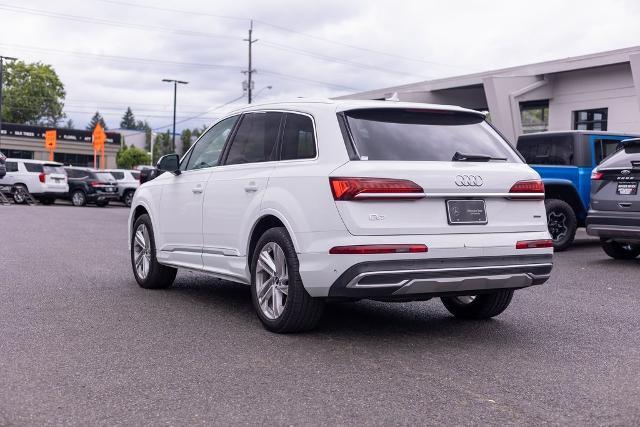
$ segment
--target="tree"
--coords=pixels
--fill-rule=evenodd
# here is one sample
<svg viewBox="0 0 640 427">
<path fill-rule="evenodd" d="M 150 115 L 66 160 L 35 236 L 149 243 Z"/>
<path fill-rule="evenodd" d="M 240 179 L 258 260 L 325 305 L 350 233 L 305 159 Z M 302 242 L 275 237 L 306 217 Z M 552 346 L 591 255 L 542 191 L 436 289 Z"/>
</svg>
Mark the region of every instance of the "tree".
<svg viewBox="0 0 640 427">
<path fill-rule="evenodd" d="M 127 107 L 127 109 L 123 116 L 121 121 L 120 124 L 120 128 L 123 129 L 128 129 L 133 130 L 138 129 L 134 114 L 133 113 L 130 107 Z"/>
<path fill-rule="evenodd" d="M 154 142 L 153 153 L 153 162 L 155 163 L 161 157 L 166 154 L 170 154 L 172 149 L 172 142 L 171 135 L 168 129 L 165 133 L 157 134 Z"/>
<path fill-rule="evenodd" d="M 104 130 L 108 129 L 104 120 L 102 116 L 99 112 L 100 111 L 96 111 L 96 113 L 94 114 L 86 128 L 88 130 L 93 131 L 98 123 L 100 123 Z"/>
<path fill-rule="evenodd" d="M 68 119 L 70 120 L 67 120 L 65 127 L 68 129 L 73 129 L 74 127 L 74 123 L 72 119 Z"/>
<path fill-rule="evenodd" d="M 20 61 L 6 63 L 3 75 L 4 84 L 2 117 L 3 121 L 13 123 L 36 125 L 56 126 L 65 116 L 63 111 L 65 94 L 64 86 L 53 68 L 49 65 L 40 63 L 27 63 Z"/>
<path fill-rule="evenodd" d="M 191 130 L 189 129 L 183 129 L 180 136 L 181 141 L 182 145 L 182 154 L 185 154 L 190 147 L 192 143 L 192 138 L 193 134 Z"/>
<path fill-rule="evenodd" d="M 134 146 L 122 149 L 118 152 L 116 157 L 116 161 L 118 168 L 127 169 L 131 169 L 136 166 L 149 164 L 150 161 L 148 153 Z"/>
</svg>

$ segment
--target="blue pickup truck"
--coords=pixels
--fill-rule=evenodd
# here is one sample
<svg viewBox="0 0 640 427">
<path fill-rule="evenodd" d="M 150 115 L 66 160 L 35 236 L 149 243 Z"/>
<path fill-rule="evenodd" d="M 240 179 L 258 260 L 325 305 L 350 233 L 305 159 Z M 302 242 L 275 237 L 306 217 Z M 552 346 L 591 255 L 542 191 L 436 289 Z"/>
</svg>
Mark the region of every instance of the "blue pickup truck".
<svg viewBox="0 0 640 427">
<path fill-rule="evenodd" d="M 549 229 L 556 251 L 561 251 L 569 247 L 573 242 L 577 227 L 584 227 L 590 201 L 590 180 L 592 171 L 603 159 L 617 150 L 621 141 L 636 136 L 619 133 L 592 131 L 565 131 L 561 132 L 546 132 L 525 134 L 519 137 L 516 148 L 524 158 L 541 176 L 545 185 L 547 217 Z"/>
</svg>

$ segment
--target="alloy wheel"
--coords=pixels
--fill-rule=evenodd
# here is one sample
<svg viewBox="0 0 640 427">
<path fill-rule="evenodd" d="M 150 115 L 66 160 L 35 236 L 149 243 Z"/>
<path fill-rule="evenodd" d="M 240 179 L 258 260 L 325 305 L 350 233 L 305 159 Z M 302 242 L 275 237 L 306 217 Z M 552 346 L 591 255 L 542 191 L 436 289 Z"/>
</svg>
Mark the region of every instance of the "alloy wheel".
<svg viewBox="0 0 640 427">
<path fill-rule="evenodd" d="M 456 298 L 459 303 L 464 304 L 469 304 L 473 302 L 476 298 L 476 296 L 474 295 L 469 295 L 465 296 L 457 296 Z"/>
<path fill-rule="evenodd" d="M 84 196 L 81 192 L 77 192 L 73 194 L 72 199 L 72 204 L 75 206 L 81 206 L 84 204 L 85 200 Z"/>
<path fill-rule="evenodd" d="M 278 318 L 284 310 L 287 301 L 289 288 L 288 283 L 288 270 L 286 258 L 283 250 L 276 242 L 268 242 L 260 251 L 256 268 L 256 293 L 259 307 L 264 315 L 269 319 L 273 320 Z"/>
<path fill-rule="evenodd" d="M 134 236 L 133 248 L 134 252 L 134 261 L 136 272 L 139 278 L 144 280 L 148 275 L 151 262 L 151 251 L 150 240 L 148 230 L 145 224 L 140 224 L 136 230 Z"/>
</svg>

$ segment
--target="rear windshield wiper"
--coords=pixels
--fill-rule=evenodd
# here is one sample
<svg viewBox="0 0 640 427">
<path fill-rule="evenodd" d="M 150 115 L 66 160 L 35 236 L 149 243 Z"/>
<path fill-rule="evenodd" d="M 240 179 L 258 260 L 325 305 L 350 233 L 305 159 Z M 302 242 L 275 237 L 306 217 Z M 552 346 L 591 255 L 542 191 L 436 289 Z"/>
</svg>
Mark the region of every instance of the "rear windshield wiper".
<svg viewBox="0 0 640 427">
<path fill-rule="evenodd" d="M 508 158 L 497 157 L 493 157 L 488 155 L 460 153 L 461 152 L 456 151 L 452 158 L 452 161 L 458 161 L 481 162 L 487 162 L 491 160 L 497 160 L 506 161 Z"/>
</svg>

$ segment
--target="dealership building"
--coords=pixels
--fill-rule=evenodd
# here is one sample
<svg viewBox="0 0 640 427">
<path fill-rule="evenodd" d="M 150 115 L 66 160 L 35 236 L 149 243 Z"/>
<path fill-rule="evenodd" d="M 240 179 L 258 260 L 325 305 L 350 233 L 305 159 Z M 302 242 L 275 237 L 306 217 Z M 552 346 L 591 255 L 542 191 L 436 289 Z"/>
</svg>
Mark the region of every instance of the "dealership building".
<svg viewBox="0 0 640 427">
<path fill-rule="evenodd" d="M 640 46 L 634 47 L 460 76 L 379 89 L 340 97 L 337 99 L 396 99 L 403 101 L 456 105 L 489 112 L 489 119 L 507 138 L 513 145 L 520 134 L 532 132 L 571 130 L 597 130 L 640 134 Z"/>
<path fill-rule="evenodd" d="M 47 130 L 55 129 L 57 138 L 54 154 L 54 161 L 73 166 L 93 166 L 94 155 L 91 131 L 74 129 L 34 126 L 3 123 L 0 135 L 0 150 L 6 157 L 42 160 L 49 160 L 49 152 L 45 147 L 45 134 Z M 116 168 L 116 155 L 121 146 L 122 135 L 117 132 L 106 132 L 106 140 L 104 145 L 105 157 L 105 167 L 110 168 Z"/>
</svg>

